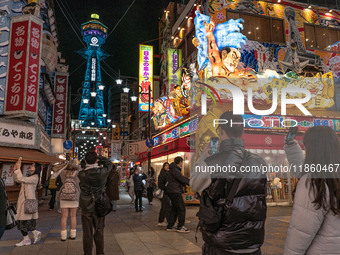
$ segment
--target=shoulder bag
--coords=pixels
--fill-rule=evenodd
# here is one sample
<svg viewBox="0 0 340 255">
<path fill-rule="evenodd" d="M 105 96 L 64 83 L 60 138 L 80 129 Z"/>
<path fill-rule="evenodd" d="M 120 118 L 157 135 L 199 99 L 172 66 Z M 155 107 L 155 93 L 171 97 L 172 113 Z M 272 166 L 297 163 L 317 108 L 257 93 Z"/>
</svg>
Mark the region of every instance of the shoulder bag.
<svg viewBox="0 0 340 255">
<path fill-rule="evenodd" d="M 207 190 L 204 190 L 201 197 L 199 210 L 197 214 L 199 221 L 197 228 L 200 227 L 209 232 L 213 233 L 217 231 L 220 227 L 222 221 L 223 211 L 230 208 L 233 202 L 234 196 L 235 196 L 240 182 L 243 178 L 235 178 L 233 182 L 232 186 L 226 198 L 223 203 L 218 203 L 217 206 L 214 206 L 208 193 Z M 245 151 L 243 159 L 240 165 L 241 166 L 244 164 L 245 160 L 248 156 L 249 152 Z"/>
<path fill-rule="evenodd" d="M 25 183 L 21 184 L 24 185 L 24 199 L 25 197 L 24 206 L 24 213 L 27 214 L 33 214 L 38 212 L 38 200 L 36 199 L 26 199 L 26 187 L 25 189 L 26 184 Z"/>
</svg>

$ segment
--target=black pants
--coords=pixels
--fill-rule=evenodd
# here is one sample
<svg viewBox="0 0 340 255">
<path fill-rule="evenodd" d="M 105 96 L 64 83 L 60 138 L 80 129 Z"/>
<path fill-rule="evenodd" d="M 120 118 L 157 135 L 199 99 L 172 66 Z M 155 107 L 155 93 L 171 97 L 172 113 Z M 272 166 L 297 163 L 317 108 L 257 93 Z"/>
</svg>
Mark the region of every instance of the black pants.
<svg viewBox="0 0 340 255">
<path fill-rule="evenodd" d="M 100 255 L 104 254 L 104 233 L 105 221 L 105 217 L 97 217 L 95 213 L 91 213 L 83 212 L 82 211 L 81 216 L 83 232 L 83 250 L 85 255 L 92 255 L 93 244 L 93 240 L 95 242 L 96 250 L 96 255 Z"/>
<path fill-rule="evenodd" d="M 50 190 L 51 194 L 51 198 L 49 203 L 49 207 L 50 209 L 54 209 L 54 207 L 56 199 L 56 194 L 57 190 L 56 189 L 52 189 Z"/>
<path fill-rule="evenodd" d="M 168 195 L 171 201 L 171 210 L 168 224 L 168 228 L 173 228 L 174 225 L 178 217 L 178 223 L 177 228 L 179 229 L 183 226 L 184 226 L 185 221 L 185 217 L 186 211 L 184 203 L 182 196 L 182 194 L 174 193 L 173 193 L 168 194 Z"/>
<path fill-rule="evenodd" d="M 142 210 L 142 200 L 143 190 L 135 190 L 136 199 L 135 200 L 135 207 L 136 211 L 141 210 Z"/>
<path fill-rule="evenodd" d="M 171 205 L 170 199 L 167 194 L 164 194 L 162 199 L 161 200 L 161 209 L 160 209 L 158 222 L 160 223 L 164 222 L 165 217 L 168 223 L 170 221 Z"/>
<path fill-rule="evenodd" d="M 205 243 L 202 248 L 202 255 L 262 255 L 261 251 L 259 248 L 257 251 L 249 253 L 237 253 L 229 252 L 219 248 L 209 245 Z"/>
<path fill-rule="evenodd" d="M 148 187 L 147 190 L 147 195 L 149 203 L 151 203 L 153 200 L 153 187 Z"/>
</svg>

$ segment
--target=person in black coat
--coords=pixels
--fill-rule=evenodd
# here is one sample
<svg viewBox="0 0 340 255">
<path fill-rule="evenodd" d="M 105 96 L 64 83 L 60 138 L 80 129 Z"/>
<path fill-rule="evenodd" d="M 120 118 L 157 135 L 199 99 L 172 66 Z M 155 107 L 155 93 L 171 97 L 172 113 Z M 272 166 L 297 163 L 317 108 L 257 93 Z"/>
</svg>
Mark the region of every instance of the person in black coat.
<svg viewBox="0 0 340 255">
<path fill-rule="evenodd" d="M 135 202 L 135 206 L 136 212 L 142 212 L 142 198 L 144 187 L 143 180 L 145 180 L 147 179 L 147 175 L 141 171 L 142 170 L 137 169 L 133 177 L 134 185 L 134 189 L 136 197 Z"/>
<path fill-rule="evenodd" d="M 7 198 L 6 194 L 5 185 L 1 177 L 0 178 L 0 241 L 5 231 L 6 223 L 6 210 Z"/>
<path fill-rule="evenodd" d="M 171 210 L 168 224 L 167 231 L 176 231 L 182 233 L 186 233 L 191 232 L 184 227 L 185 219 L 185 215 L 186 211 L 182 195 L 183 191 L 183 187 L 189 184 L 189 179 L 185 177 L 181 174 L 181 168 L 183 164 L 183 157 L 176 157 L 173 163 L 170 164 L 170 170 L 168 176 L 168 183 L 166 191 L 171 201 Z M 172 229 L 177 219 L 178 217 L 178 222 L 177 229 Z"/>
<path fill-rule="evenodd" d="M 244 167 L 250 166 L 253 169 L 261 169 L 261 166 L 266 166 L 266 162 L 258 155 L 245 151 L 244 146 L 244 141 L 240 138 L 243 134 L 243 119 L 241 115 L 233 115 L 232 112 L 226 112 L 221 115 L 220 119 L 224 119 L 236 124 L 225 124 L 218 127 L 220 142 L 219 152 L 204 159 L 203 154 L 191 174 L 190 185 L 193 190 L 200 193 L 206 191 L 211 202 L 215 210 L 224 207 L 222 214 L 222 220 L 217 230 L 213 232 L 208 231 L 204 226 L 200 226 L 204 242 L 203 249 L 203 255 L 241 254 L 258 255 L 262 254 L 260 248 L 264 241 L 264 235 L 266 215 L 267 208 L 266 203 L 266 174 L 259 171 L 244 173 L 239 170 Z M 222 167 L 226 167 L 230 166 L 235 167 L 238 171 L 234 172 L 197 172 L 198 167 L 205 169 L 216 168 L 216 166 Z M 225 202 L 236 178 L 241 178 L 230 206 L 226 207 Z"/>
<path fill-rule="evenodd" d="M 170 199 L 167 194 L 166 191 L 167 185 L 168 179 L 167 181 L 169 170 L 170 170 L 170 166 L 168 162 L 164 163 L 162 168 L 158 177 L 158 187 L 162 190 L 164 191 L 163 196 L 161 200 L 161 208 L 159 214 L 158 222 L 157 227 L 164 227 L 168 225 L 164 221 L 164 219 L 166 219 L 168 223 L 169 221 L 171 209 L 171 204 Z"/>
</svg>

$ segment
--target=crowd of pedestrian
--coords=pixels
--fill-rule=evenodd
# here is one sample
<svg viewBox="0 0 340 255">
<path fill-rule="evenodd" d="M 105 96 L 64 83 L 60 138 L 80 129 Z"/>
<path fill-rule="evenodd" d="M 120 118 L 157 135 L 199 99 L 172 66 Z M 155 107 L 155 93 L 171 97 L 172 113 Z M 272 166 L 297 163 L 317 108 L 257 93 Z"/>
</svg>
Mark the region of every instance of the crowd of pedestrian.
<svg viewBox="0 0 340 255">
<path fill-rule="evenodd" d="M 176 157 L 172 163 L 165 162 L 158 176 L 151 166 L 145 174 L 139 167 L 131 168 L 127 177 L 128 193 L 137 212 L 143 212 L 143 193 L 151 206 L 155 195 L 162 202 L 156 227 L 164 227 L 166 231 L 184 233 L 191 232 L 185 226 L 186 210 L 182 193 L 188 184 L 200 197 L 200 206 L 197 214 L 199 221 L 199 226 L 204 242 L 201 254 L 218 255 L 233 255 L 239 254 L 260 255 L 265 236 L 265 223 L 267 214 L 266 195 L 267 178 L 265 172 L 255 171 L 245 174 L 238 172 L 234 174 L 213 172 L 191 172 L 190 179 L 182 174 L 183 157 Z M 116 168 L 107 158 L 98 157 L 95 151 L 88 151 L 80 164 L 75 160 L 56 165 L 46 187 L 50 190 L 51 198 L 48 208 L 53 210 L 56 201 L 60 201 L 61 217 L 61 241 L 68 240 L 67 220 L 70 216 L 70 239 L 75 239 L 77 222 L 76 218 L 77 210 L 81 208 L 81 220 L 83 231 L 83 249 L 85 255 L 92 254 L 94 241 L 97 254 L 104 254 L 104 238 L 105 216 L 112 211 L 116 211 L 119 198 L 120 175 Z M 284 247 L 284 254 L 339 254 L 340 246 L 340 178 L 337 171 L 322 174 L 302 173 L 296 176 L 299 180 L 295 194 L 293 209 Z M 333 165 L 340 164 L 340 145 L 338 137 L 332 128 L 321 126 L 309 128 L 304 136 L 303 143 L 305 150 L 305 155 L 298 142 L 294 140 L 284 146 L 288 162 L 297 169 L 307 165 Z M 196 166 L 209 168 L 215 165 L 240 167 L 245 166 L 263 167 L 267 163 L 259 156 L 246 150 L 242 138 L 244 125 L 222 125 L 217 128 L 220 144 L 218 152 L 212 155 L 206 147 L 202 152 Z M 38 202 L 36 198 L 36 188 L 38 184 L 41 166 L 34 162 L 29 168 L 30 176 L 24 177 L 21 171 L 21 157 L 14 166 L 15 181 L 21 184 L 16 210 L 16 227 L 21 231 L 22 239 L 16 246 L 31 245 L 32 241 L 27 233 L 32 231 L 34 244 L 41 240 L 41 232 L 36 229 L 38 217 Z M 0 180 L 0 240 L 8 224 L 8 205 L 4 182 Z M 243 123 L 243 117 L 226 111 L 220 118 L 230 120 L 234 123 Z"/>
</svg>

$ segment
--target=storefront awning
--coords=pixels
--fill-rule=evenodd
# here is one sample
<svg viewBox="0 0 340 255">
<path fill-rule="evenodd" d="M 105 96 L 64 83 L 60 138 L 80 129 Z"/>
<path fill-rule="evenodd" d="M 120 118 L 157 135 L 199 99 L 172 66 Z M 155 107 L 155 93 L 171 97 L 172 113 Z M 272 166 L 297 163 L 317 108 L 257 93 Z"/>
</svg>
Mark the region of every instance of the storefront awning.
<svg viewBox="0 0 340 255">
<path fill-rule="evenodd" d="M 48 164 L 57 162 L 61 162 L 64 161 L 60 159 L 43 153 L 36 150 L 20 148 L 2 147 L 0 147 L 0 161 L 10 162 L 17 161 L 19 157 L 22 157 L 22 161 L 25 163 L 38 162 L 36 163 Z"/>
</svg>

